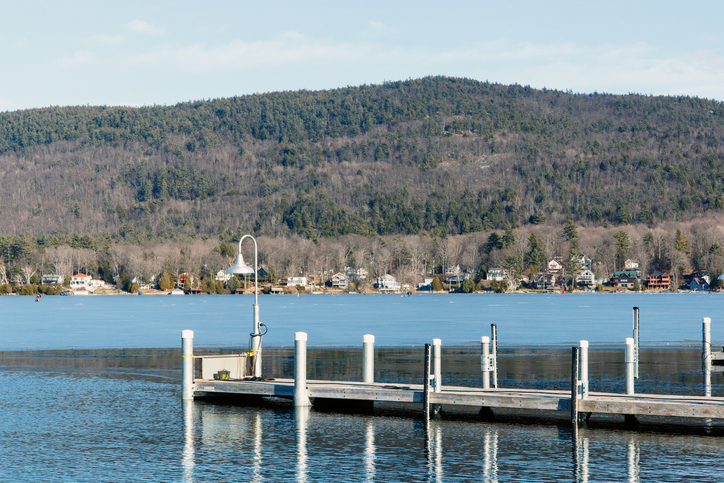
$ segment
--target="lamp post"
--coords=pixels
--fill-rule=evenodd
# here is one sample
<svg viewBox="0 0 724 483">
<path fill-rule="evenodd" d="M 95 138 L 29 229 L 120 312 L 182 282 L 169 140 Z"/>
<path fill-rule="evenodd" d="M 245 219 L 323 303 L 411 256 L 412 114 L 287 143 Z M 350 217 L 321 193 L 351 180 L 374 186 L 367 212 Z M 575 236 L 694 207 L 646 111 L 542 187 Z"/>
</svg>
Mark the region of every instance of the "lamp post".
<svg viewBox="0 0 724 483">
<path fill-rule="evenodd" d="M 262 378 L 262 357 L 261 340 L 263 335 L 260 331 L 258 296 L 258 266 L 257 243 L 254 237 L 247 234 L 242 237 L 239 241 L 237 259 L 234 265 L 225 271 L 228 274 L 249 274 L 253 273 L 255 276 L 255 302 L 253 306 L 253 326 L 254 332 L 250 334 L 251 340 L 251 346 L 250 350 L 253 358 L 253 373 L 255 378 Z M 250 238 L 254 244 L 254 268 L 249 267 L 244 261 L 241 251 L 241 244 L 245 238 Z"/>
</svg>

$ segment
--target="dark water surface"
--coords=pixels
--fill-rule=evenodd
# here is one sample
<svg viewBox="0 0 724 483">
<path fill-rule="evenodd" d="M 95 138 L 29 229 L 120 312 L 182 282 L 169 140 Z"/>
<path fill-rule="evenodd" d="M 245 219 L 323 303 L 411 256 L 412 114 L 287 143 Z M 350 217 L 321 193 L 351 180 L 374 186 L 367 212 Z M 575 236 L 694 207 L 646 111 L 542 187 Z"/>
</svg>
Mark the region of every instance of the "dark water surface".
<svg viewBox="0 0 724 483">
<path fill-rule="evenodd" d="M 417 407 L 378 407 L 373 415 L 353 415 L 314 411 L 296 411 L 287 404 L 275 403 L 252 407 L 199 401 L 182 403 L 180 391 L 180 336 L 183 329 L 195 330 L 196 352 L 234 352 L 247 345 L 253 297 L 234 296 L 128 297 L 43 297 L 38 304 L 28 297 L 0 297 L 0 476 L 0 482 L 157 482 L 296 481 L 300 482 L 603 481 L 720 481 L 724 431 L 720 422 L 699 421 L 692 427 L 673 420 L 665 426 L 642 425 L 637 431 L 626 431 L 619 420 L 594 420 L 574 437 L 566 421 L 499 414 L 495 422 L 481 422 L 475 414 L 443 408 L 443 419 L 423 424 Z M 367 332 L 377 335 L 375 379 L 392 383 L 419 383 L 422 379 L 422 345 L 437 336 L 443 340 L 443 383 L 447 385 L 480 386 L 479 340 L 496 322 L 500 332 L 499 379 L 501 387 L 569 389 L 571 344 L 583 338 L 591 341 L 589 372 L 593 391 L 624 392 L 623 339 L 631 336 L 631 307 L 641 306 L 641 377 L 636 384 L 636 392 L 701 395 L 701 317 L 711 317 L 713 340 L 724 340 L 724 331 L 717 318 L 724 298 L 718 295 L 581 295 L 359 296 L 260 297 L 261 319 L 270 329 L 264 340 L 264 372 L 267 377 L 292 377 L 295 331 L 309 332 L 309 379 L 361 380 L 361 336 Z M 723 376 L 714 375 L 712 394 L 724 397 Z"/>
<path fill-rule="evenodd" d="M 543 421 L 503 416 L 498 422 L 481 422 L 473 414 L 443 413 L 443 419 L 425 425 L 419 417 L 419 408 L 382 408 L 373 415 L 352 415 L 313 411 L 296 411 L 287 404 L 270 404 L 254 407 L 198 401 L 181 403 L 179 349 L 133 349 L 125 350 L 22 351 L 0 353 L 0 458 L 0 481 L 27 482 L 42 481 L 85 482 L 154 481 L 204 482 L 249 481 L 349 482 L 552 481 L 720 481 L 724 446 L 721 425 L 687 427 L 644 426 L 637 431 L 626 431 L 619 422 L 594 422 L 575 437 L 565 421 Z M 568 388 L 570 353 L 564 348 L 530 349 L 503 348 L 499 357 L 501 387 Z M 640 392 L 701 393 L 700 356 L 695 348 L 645 348 L 642 352 L 641 376 L 636 389 Z M 361 379 L 361 349 L 312 349 L 309 353 L 309 378 Z M 422 377 L 422 351 L 418 348 L 381 348 L 376 351 L 376 381 L 419 382 Z M 444 384 L 479 386 L 479 358 L 475 348 L 444 348 L 443 353 Z M 623 392 L 622 351 L 615 349 L 591 350 L 591 389 Z M 270 349 L 265 352 L 265 375 L 288 378 L 294 368 L 290 349 Z M 715 378 L 714 395 L 724 395 L 722 380 Z"/>
</svg>

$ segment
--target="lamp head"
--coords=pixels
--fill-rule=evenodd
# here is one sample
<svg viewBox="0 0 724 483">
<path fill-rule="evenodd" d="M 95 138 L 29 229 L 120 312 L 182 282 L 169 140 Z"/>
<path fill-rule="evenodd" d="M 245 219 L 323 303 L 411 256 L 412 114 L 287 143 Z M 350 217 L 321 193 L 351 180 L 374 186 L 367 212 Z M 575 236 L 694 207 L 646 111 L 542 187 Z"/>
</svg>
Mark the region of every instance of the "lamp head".
<svg viewBox="0 0 724 483">
<path fill-rule="evenodd" d="M 230 274 L 254 274 L 255 272 L 253 268 L 248 266 L 244 261 L 241 253 L 239 253 L 236 260 L 235 264 L 226 270 L 225 273 Z"/>
</svg>

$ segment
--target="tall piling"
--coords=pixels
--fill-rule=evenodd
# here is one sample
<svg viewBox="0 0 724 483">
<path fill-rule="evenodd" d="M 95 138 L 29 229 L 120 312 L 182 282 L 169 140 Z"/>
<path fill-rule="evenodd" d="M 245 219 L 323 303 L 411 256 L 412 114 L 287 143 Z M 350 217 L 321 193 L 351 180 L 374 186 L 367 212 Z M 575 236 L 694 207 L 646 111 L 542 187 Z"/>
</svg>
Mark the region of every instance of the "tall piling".
<svg viewBox="0 0 724 483">
<path fill-rule="evenodd" d="M 374 350 L 375 336 L 370 334 L 363 335 L 363 383 L 374 383 Z"/>
<path fill-rule="evenodd" d="M 294 407 L 307 407 L 311 405 L 308 395 L 306 380 L 307 372 L 306 362 L 307 358 L 306 350 L 307 340 L 307 333 L 303 332 L 295 332 L 295 359 L 294 382 Z"/>
<path fill-rule="evenodd" d="M 588 369 L 588 350 L 589 344 L 587 340 L 582 340 L 579 342 L 580 372 L 580 376 L 581 386 L 580 393 L 582 399 L 587 399 L 589 390 Z"/>
<path fill-rule="evenodd" d="M 191 330 L 182 330 L 182 400 L 193 400 L 194 363 L 193 348 L 193 342 L 194 332 Z"/>
<path fill-rule="evenodd" d="M 703 318 L 702 330 L 703 336 L 702 359 L 703 382 L 704 390 L 704 397 L 711 397 L 711 371 L 712 367 L 711 346 L 711 319 L 708 317 Z"/>
<path fill-rule="evenodd" d="M 628 395 L 634 395 L 634 338 L 626 338 L 625 343 L 625 371 L 626 393 Z"/>
<path fill-rule="evenodd" d="M 490 389 L 490 365 L 489 342 L 489 337 L 483 336 L 481 339 L 481 362 L 482 384 L 482 389 Z"/>
</svg>

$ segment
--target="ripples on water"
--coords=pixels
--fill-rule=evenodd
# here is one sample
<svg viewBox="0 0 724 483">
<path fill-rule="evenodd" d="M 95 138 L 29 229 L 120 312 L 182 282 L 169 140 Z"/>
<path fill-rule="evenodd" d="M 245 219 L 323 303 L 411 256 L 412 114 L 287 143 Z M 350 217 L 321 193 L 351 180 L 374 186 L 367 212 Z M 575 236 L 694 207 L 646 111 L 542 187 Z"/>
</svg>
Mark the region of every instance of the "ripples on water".
<svg viewBox="0 0 724 483">
<path fill-rule="evenodd" d="M 723 447 L 718 436 L 681 432 L 666 435 L 657 429 L 633 432 L 617 429 L 581 429 L 576 440 L 567 426 L 516 421 L 484 423 L 471 418 L 458 418 L 424 423 L 414 415 L 388 410 L 372 416 L 300 411 L 281 405 L 247 407 L 198 401 L 183 404 L 180 399 L 180 359 L 178 350 L 138 350 L 118 351 L 85 351 L 0 353 L 0 435 L 0 480 L 15 482 L 179 481 L 183 482 L 260 481 L 358 482 L 371 481 L 437 482 L 464 481 L 719 481 Z M 557 349 L 531 351 L 505 350 L 500 358 L 502 386 L 553 387 L 565 384 L 569 355 Z M 699 393 L 698 354 L 694 350 L 643 351 L 642 379 L 636 390 L 656 390 L 675 387 L 684 392 Z M 310 377 L 359 379 L 360 350 L 310 350 Z M 415 349 L 378 349 L 377 380 L 418 382 L 421 376 L 421 354 Z M 477 385 L 479 361 L 471 349 L 445 349 L 443 369 L 448 384 Z M 621 389 L 617 352 L 592 352 L 592 381 L 604 388 Z M 283 377 L 289 369 L 290 353 L 281 349 L 268 351 L 266 371 Z M 714 385 L 715 396 L 724 393 L 722 385 Z"/>
</svg>

